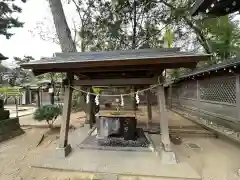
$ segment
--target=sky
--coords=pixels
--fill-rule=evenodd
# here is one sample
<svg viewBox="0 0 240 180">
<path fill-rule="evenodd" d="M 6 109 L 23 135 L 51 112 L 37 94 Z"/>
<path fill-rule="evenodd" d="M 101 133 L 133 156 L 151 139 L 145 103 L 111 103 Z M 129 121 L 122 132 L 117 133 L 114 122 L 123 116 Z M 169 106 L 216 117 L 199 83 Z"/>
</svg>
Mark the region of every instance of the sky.
<svg viewBox="0 0 240 180">
<path fill-rule="evenodd" d="M 12 67 L 14 64 L 13 57 L 22 57 L 25 55 L 32 56 L 36 59 L 39 59 L 41 57 L 50 57 L 56 52 L 61 52 L 60 46 L 50 41 L 46 41 L 42 40 L 35 30 L 37 22 L 44 22 L 44 26 L 43 29 L 50 29 L 50 31 L 54 32 L 52 18 L 50 10 L 48 4 L 48 0 L 28 0 L 27 3 L 23 3 L 17 4 L 22 7 L 22 13 L 17 15 L 20 21 L 24 22 L 24 28 L 15 28 L 11 30 L 14 34 L 10 39 L 6 39 L 4 36 L 0 36 L 0 52 L 5 56 L 9 57 L 9 60 L 3 61 L 4 65 Z M 70 13 L 72 7 L 68 7 L 71 5 L 64 5 L 66 16 L 71 18 L 72 14 Z M 30 33 L 33 31 L 34 33 Z"/>
</svg>

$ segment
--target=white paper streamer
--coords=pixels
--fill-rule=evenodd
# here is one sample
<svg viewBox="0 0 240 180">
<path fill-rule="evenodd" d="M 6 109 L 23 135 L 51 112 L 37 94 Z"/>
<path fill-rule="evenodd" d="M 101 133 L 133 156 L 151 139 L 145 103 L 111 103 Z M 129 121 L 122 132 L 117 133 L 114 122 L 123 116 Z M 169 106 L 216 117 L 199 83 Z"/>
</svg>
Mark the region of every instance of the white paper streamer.
<svg viewBox="0 0 240 180">
<path fill-rule="evenodd" d="M 124 99 L 122 94 L 121 96 L 121 104 L 122 108 L 124 105 Z"/>
<path fill-rule="evenodd" d="M 95 100 L 96 105 L 99 105 L 99 95 L 96 95 Z"/>
<path fill-rule="evenodd" d="M 89 101 L 89 93 L 88 91 L 86 98 L 86 102 L 88 105 Z"/>
<path fill-rule="evenodd" d="M 53 88 L 49 88 L 48 91 L 48 93 L 53 93 L 54 89 Z"/>
<path fill-rule="evenodd" d="M 135 99 L 136 97 L 136 103 L 139 104 L 140 100 L 139 98 L 138 91 L 137 91 L 136 95 Z"/>
</svg>

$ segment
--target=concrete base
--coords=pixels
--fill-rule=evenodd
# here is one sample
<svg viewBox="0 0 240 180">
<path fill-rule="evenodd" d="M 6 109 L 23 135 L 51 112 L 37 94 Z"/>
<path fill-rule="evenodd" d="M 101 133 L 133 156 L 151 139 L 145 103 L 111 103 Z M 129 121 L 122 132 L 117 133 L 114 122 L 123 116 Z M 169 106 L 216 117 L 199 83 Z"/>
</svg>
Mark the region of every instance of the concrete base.
<svg viewBox="0 0 240 180">
<path fill-rule="evenodd" d="M 171 164 L 166 160 L 164 161 L 170 164 L 163 163 L 161 161 L 161 157 L 155 155 L 155 153 L 149 152 L 116 151 L 92 150 L 86 150 L 78 148 L 78 146 L 88 135 L 89 128 L 83 127 L 69 134 L 69 143 L 72 145 L 73 151 L 69 157 L 65 158 L 60 158 L 56 156 L 56 150 L 50 149 L 42 154 L 36 155 L 35 158 L 36 159 L 32 165 L 32 167 L 50 168 L 51 169 L 82 172 L 86 172 L 99 175 L 100 174 L 106 178 L 114 179 L 116 177 L 110 176 L 104 176 L 108 174 L 110 175 L 125 176 L 135 176 L 143 179 L 143 177 L 161 178 L 178 179 L 201 179 L 201 177 L 186 163 L 181 162 L 176 164 Z M 159 140 L 156 142 L 159 143 Z"/>
<path fill-rule="evenodd" d="M 164 164 L 177 164 L 177 160 L 174 152 L 167 152 L 163 150 L 159 152 L 160 158 L 161 156 L 161 163 Z"/>
<path fill-rule="evenodd" d="M 166 152 L 172 152 L 171 146 L 170 143 L 162 143 L 162 146 Z"/>
<path fill-rule="evenodd" d="M 72 149 L 69 143 L 67 146 L 63 148 L 57 147 L 56 150 L 56 154 L 58 157 L 65 158 L 66 157 L 71 153 Z"/>
</svg>

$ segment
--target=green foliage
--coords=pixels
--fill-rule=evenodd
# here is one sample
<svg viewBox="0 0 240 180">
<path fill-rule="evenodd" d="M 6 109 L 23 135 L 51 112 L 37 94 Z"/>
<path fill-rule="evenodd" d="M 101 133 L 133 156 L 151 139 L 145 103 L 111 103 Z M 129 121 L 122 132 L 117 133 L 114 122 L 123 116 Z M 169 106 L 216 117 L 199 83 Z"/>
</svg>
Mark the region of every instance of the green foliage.
<svg viewBox="0 0 240 180">
<path fill-rule="evenodd" d="M 15 63 L 19 66 L 22 64 L 27 63 L 33 60 L 36 60 L 31 56 L 25 56 L 22 58 L 18 57 L 14 57 L 14 59 Z"/>
<path fill-rule="evenodd" d="M 163 0 L 159 1 L 149 0 L 113 0 L 109 1 L 101 0 L 96 1 L 92 0 L 87 1 L 81 0 L 71 0 L 76 7 L 81 22 L 80 27 L 74 30 L 80 38 L 80 43 L 81 51 L 86 51 L 119 50 L 135 48 L 158 48 L 163 46 L 163 39 L 168 47 L 172 47 L 173 43 L 175 44 L 183 50 L 198 51 L 214 54 L 217 60 L 224 58 L 233 57 L 238 54 L 239 40 L 239 25 L 229 17 L 229 21 L 223 18 L 207 18 L 203 16 L 200 18 L 192 17 L 189 12 L 191 11 L 192 5 L 191 1 L 185 0 Z"/>
<path fill-rule="evenodd" d="M 84 108 L 85 102 L 84 97 L 80 91 L 75 90 L 73 91 L 72 104 L 72 109 L 76 111 L 78 110 L 82 110 Z"/>
<path fill-rule="evenodd" d="M 60 105 L 46 105 L 39 107 L 34 113 L 34 119 L 38 121 L 43 121 L 45 120 L 48 124 L 50 128 L 54 125 L 53 124 L 59 115 L 60 116 L 62 113 L 62 106 Z"/>
<path fill-rule="evenodd" d="M 22 11 L 22 9 L 14 3 L 15 0 L 4 0 L 0 2 L 0 35 L 4 35 L 8 40 L 13 34 L 9 32 L 9 29 L 18 27 L 22 27 L 23 25 L 22 21 L 21 23 L 15 16 L 12 16 L 17 13 L 21 13 Z M 21 0 L 22 2 L 26 2 L 26 0 Z"/>
<path fill-rule="evenodd" d="M 178 69 L 173 69 L 169 70 L 169 73 L 170 77 L 172 80 L 175 79 L 179 78 L 179 77 L 188 72 L 192 70 L 190 70 L 185 68 L 180 68 Z"/>
<path fill-rule="evenodd" d="M 71 0 L 75 5 L 79 18 L 80 24 L 75 26 L 74 32 L 79 36 L 81 51 L 103 51 L 145 48 L 157 48 L 162 47 L 164 39 L 168 47 L 172 47 L 174 42 L 181 50 L 203 52 L 214 54 L 215 58 L 211 61 L 206 63 L 207 66 L 229 58 L 239 55 L 239 39 L 240 31 L 238 22 L 234 21 L 232 17 L 210 18 L 206 16 L 192 17 L 190 13 L 192 6 L 192 1 L 186 0 L 162 0 L 158 1 L 152 0 L 112 0 L 108 1 L 102 0 L 95 1 L 91 0 L 86 1 L 82 0 Z M 177 70 L 171 74 L 178 76 L 178 71 L 181 73 L 186 71 Z"/>
<path fill-rule="evenodd" d="M 161 9 L 157 5 L 155 1 L 140 0 L 132 1 L 118 0 L 112 1 L 107 1 L 103 0 L 95 1 L 91 0 L 86 2 L 82 0 L 72 0 L 76 6 L 81 22 L 81 27 L 78 31 L 81 39 L 81 51 L 91 50 L 93 51 L 123 49 L 137 48 L 148 47 L 162 47 L 162 26 Z"/>
<path fill-rule="evenodd" d="M 8 82 L 10 86 L 19 86 L 25 83 L 26 83 L 30 82 L 33 78 L 34 77 L 32 73 L 28 70 L 26 70 L 20 67 L 21 64 L 26 63 L 35 59 L 31 56 L 24 56 L 23 58 L 15 57 L 14 58 L 15 61 L 17 65 L 17 67 L 11 70 L 10 73 L 5 74 L 8 76 Z"/>
<path fill-rule="evenodd" d="M 216 59 L 223 61 L 226 59 L 233 57 L 239 53 L 240 49 L 240 33 L 239 22 L 235 20 L 228 16 L 221 16 L 223 17 L 216 18 L 206 19 L 201 25 L 202 30 L 205 32 L 206 36 L 209 40 L 211 47 Z"/>
<path fill-rule="evenodd" d="M 173 43 L 174 36 L 172 31 L 170 30 L 172 29 L 167 29 L 165 32 L 164 36 L 164 40 L 167 45 L 168 48 L 171 48 Z"/>
<path fill-rule="evenodd" d="M 103 89 L 101 88 L 93 88 L 93 92 L 96 94 L 100 94 L 101 93 Z"/>
<path fill-rule="evenodd" d="M 8 94 L 6 95 L 10 96 L 20 96 L 22 91 L 22 88 L 18 87 L 0 87 L 0 95 Z"/>
</svg>

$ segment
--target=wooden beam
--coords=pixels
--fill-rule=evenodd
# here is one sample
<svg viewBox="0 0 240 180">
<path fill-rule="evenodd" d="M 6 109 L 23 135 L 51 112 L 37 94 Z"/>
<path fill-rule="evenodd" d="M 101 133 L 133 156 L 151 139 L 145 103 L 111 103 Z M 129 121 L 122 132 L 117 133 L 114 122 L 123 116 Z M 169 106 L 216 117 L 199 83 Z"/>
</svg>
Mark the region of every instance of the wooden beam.
<svg viewBox="0 0 240 180">
<path fill-rule="evenodd" d="M 77 65 L 72 65 L 71 67 L 68 65 L 51 65 L 51 64 L 39 67 L 33 67 L 33 72 L 35 75 L 39 75 L 50 72 L 74 72 L 75 74 L 79 74 L 79 73 L 85 76 L 88 76 L 89 72 L 97 75 L 98 73 L 107 72 L 117 72 L 115 73 L 134 72 L 145 71 L 149 72 L 160 71 L 163 69 L 168 69 L 184 67 L 185 68 L 191 68 L 189 69 L 195 68 L 198 61 L 195 62 L 180 62 L 170 63 L 156 64 L 136 65 L 132 65 L 128 66 L 124 65 L 118 65 L 118 64 L 106 66 L 104 68 L 102 67 L 80 67 Z"/>
<path fill-rule="evenodd" d="M 124 79 L 100 79 L 82 80 L 73 80 L 73 85 L 76 86 L 109 86 L 130 85 L 151 85 L 156 83 L 154 82 L 156 82 L 154 78 L 126 78 Z"/>
<path fill-rule="evenodd" d="M 84 73 L 91 72 L 102 72 L 100 73 L 105 72 L 120 72 L 131 71 L 129 72 L 136 71 L 151 71 L 155 69 L 159 69 L 155 67 L 157 66 L 152 65 L 148 65 L 142 66 L 143 65 L 137 66 L 139 65 L 135 65 L 133 66 L 114 66 L 102 68 L 96 67 L 85 68 L 84 71 Z M 82 73 L 82 71 L 77 71 L 75 72 L 79 73 L 77 72 Z"/>
</svg>

